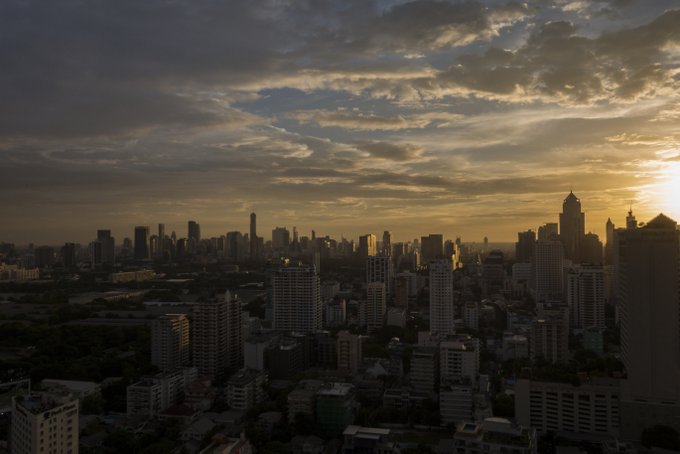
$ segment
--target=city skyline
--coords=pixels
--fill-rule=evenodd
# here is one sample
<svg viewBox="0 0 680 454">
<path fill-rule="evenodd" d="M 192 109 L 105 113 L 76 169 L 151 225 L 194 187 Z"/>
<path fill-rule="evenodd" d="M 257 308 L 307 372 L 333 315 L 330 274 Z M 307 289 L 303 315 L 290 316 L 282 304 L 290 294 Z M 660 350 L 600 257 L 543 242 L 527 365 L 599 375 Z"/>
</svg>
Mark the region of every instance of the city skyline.
<svg viewBox="0 0 680 454">
<path fill-rule="evenodd" d="M 572 189 L 583 201 L 587 228 L 603 238 L 606 218 L 621 219 L 631 204 L 641 220 L 661 212 L 680 219 L 680 173 L 678 69 L 680 60 L 680 11 L 675 1 L 596 0 L 591 2 L 558 0 L 548 2 L 363 0 L 350 2 L 274 2 L 270 0 L 219 2 L 120 2 L 84 9 L 79 2 L 68 0 L 57 4 L 15 0 L 0 4 L 0 24 L 8 37 L 0 48 L 4 70 L 0 80 L 0 204 L 3 208 L 2 240 L 20 243 L 88 242 L 97 228 L 111 229 L 117 237 L 124 228 L 161 222 L 173 227 L 195 218 L 210 236 L 232 229 L 248 232 L 247 214 L 256 211 L 262 231 L 280 225 L 350 237 L 391 228 L 399 240 L 435 231 L 480 242 L 483 236 L 506 242 L 514 241 L 515 233 L 555 219 L 557 202 Z"/>
</svg>

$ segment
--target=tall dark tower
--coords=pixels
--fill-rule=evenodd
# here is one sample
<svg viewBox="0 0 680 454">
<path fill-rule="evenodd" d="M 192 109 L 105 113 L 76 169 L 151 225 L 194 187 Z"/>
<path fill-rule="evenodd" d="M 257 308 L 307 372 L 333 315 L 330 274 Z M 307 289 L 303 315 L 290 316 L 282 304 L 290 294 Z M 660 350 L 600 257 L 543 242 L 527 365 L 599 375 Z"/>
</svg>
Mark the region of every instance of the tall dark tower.
<svg viewBox="0 0 680 454">
<path fill-rule="evenodd" d="M 134 232 L 134 256 L 135 260 L 145 260 L 149 258 L 149 226 L 136 226 Z"/>
<path fill-rule="evenodd" d="M 580 250 L 585 233 L 585 215 L 581 210 L 581 202 L 571 191 L 565 199 L 563 203 L 563 212 L 559 215 L 560 225 L 560 238 L 564 246 L 565 252 L 565 258 L 571 260 L 575 263 L 580 263 Z"/>
<path fill-rule="evenodd" d="M 258 259 L 259 254 L 258 247 L 258 240 L 256 230 L 256 215 L 253 211 L 250 215 L 250 239 L 249 237 L 250 243 L 250 259 L 254 261 Z"/>
</svg>

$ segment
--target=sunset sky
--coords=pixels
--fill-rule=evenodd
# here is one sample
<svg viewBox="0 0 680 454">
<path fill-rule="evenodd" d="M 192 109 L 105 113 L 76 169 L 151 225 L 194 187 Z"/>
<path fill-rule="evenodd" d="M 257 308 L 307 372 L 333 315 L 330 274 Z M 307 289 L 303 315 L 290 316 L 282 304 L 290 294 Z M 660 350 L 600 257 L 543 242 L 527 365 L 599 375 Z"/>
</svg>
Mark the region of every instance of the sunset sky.
<svg viewBox="0 0 680 454">
<path fill-rule="evenodd" d="M 631 202 L 639 220 L 648 220 L 660 211 L 680 220 L 680 1 L 629 0 L 508 2 L 504 1 L 292 0 L 2 0 L 0 10 L 0 241 L 50 243 L 92 241 L 98 228 L 110 228 L 118 241 L 133 235 L 133 225 L 165 225 L 185 237 L 187 219 L 199 221 L 204 238 L 235 230 L 248 231 L 248 215 L 253 209 L 258 215 L 258 233 L 269 240 L 273 226 L 297 226 L 300 233 L 350 237 L 391 229 L 398 241 L 436 232 L 465 241 L 515 241 L 517 231 L 556 221 L 564 198 L 572 188 L 586 210 L 586 229 L 602 235 L 607 216 L 620 225 Z"/>
</svg>

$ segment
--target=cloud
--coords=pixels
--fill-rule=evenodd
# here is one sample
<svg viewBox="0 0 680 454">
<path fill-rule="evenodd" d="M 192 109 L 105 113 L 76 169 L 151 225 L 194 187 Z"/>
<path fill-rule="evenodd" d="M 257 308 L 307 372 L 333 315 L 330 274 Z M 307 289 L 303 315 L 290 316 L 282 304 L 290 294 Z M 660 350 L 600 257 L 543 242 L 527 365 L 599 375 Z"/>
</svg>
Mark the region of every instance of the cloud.
<svg viewBox="0 0 680 454">
<path fill-rule="evenodd" d="M 410 144 L 396 144 L 385 142 L 358 143 L 356 148 L 367 153 L 372 157 L 387 160 L 402 162 L 410 161 L 416 159 L 421 158 L 423 152 L 423 148 Z"/>
<path fill-rule="evenodd" d="M 314 124 L 320 127 L 336 127 L 354 130 L 373 131 L 379 130 L 386 131 L 391 131 L 416 128 L 421 129 L 433 125 L 437 127 L 444 127 L 462 119 L 464 115 L 444 112 L 428 112 L 410 115 L 386 116 L 381 116 L 373 114 L 364 114 L 359 112 L 343 110 L 332 111 L 317 110 L 298 111 L 290 113 L 287 116 L 303 124 Z"/>
</svg>

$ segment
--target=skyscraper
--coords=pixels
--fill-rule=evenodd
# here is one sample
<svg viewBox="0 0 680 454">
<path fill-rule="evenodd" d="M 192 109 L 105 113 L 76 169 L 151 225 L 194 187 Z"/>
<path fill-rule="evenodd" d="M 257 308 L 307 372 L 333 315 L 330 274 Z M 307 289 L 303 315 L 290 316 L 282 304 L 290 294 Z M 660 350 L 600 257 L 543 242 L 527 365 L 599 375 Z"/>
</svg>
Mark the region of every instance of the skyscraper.
<svg viewBox="0 0 680 454">
<path fill-rule="evenodd" d="M 365 259 L 370 256 L 375 256 L 377 252 L 377 242 L 375 234 L 367 234 L 359 237 L 359 254 L 360 258 Z"/>
<path fill-rule="evenodd" d="M 290 242 L 290 232 L 284 227 L 277 227 L 272 230 L 272 245 L 275 250 L 282 252 L 287 252 Z"/>
<path fill-rule="evenodd" d="M 454 319 L 453 280 L 452 262 L 448 260 L 438 260 L 429 263 L 429 290 L 430 332 L 442 335 L 455 334 Z"/>
<path fill-rule="evenodd" d="M 605 328 L 605 309 L 606 299 L 605 276 L 604 268 L 600 265 L 583 265 L 573 268 L 567 275 L 567 299 L 571 320 L 571 324 L 572 328 L 578 328 L 582 329 L 592 327 L 601 328 Z"/>
<path fill-rule="evenodd" d="M 609 217 L 606 224 L 606 240 L 604 258 L 604 263 L 607 265 L 612 265 L 613 261 L 613 257 L 614 237 L 615 226 Z"/>
<path fill-rule="evenodd" d="M 165 239 L 166 235 L 165 234 L 165 225 L 159 222 L 158 227 L 158 240 L 159 244 L 158 251 L 159 255 L 161 258 L 165 258 L 165 252 L 166 248 Z"/>
<path fill-rule="evenodd" d="M 381 249 L 383 254 L 389 256 L 393 255 L 392 254 L 392 232 L 387 230 L 385 230 L 383 234 L 382 248 Z"/>
<path fill-rule="evenodd" d="M 536 234 L 533 230 L 529 230 L 525 232 L 518 232 L 518 240 L 515 245 L 516 259 L 517 262 L 530 262 L 533 256 L 536 239 Z"/>
<path fill-rule="evenodd" d="M 115 261 L 115 239 L 111 235 L 111 230 L 97 230 L 97 240 L 101 245 L 101 263 L 113 265 Z"/>
<path fill-rule="evenodd" d="M 620 313 L 621 345 L 622 360 L 628 373 L 623 392 L 622 419 L 622 433 L 629 431 L 636 436 L 643 427 L 650 427 L 656 424 L 665 424 L 680 429 L 680 240 L 676 222 L 661 214 L 640 228 L 636 228 L 634 222 L 627 223 L 629 228 L 616 231 L 617 281 Z"/>
<path fill-rule="evenodd" d="M 421 244 L 422 260 L 425 262 L 429 262 L 434 260 L 438 260 L 443 258 L 443 235 L 439 234 L 431 234 L 426 237 L 421 237 Z"/>
<path fill-rule="evenodd" d="M 563 267 L 563 256 L 564 246 L 559 240 L 537 240 L 535 248 L 533 267 L 535 294 L 536 302 L 552 299 L 559 299 L 563 297 L 564 276 Z"/>
<path fill-rule="evenodd" d="M 564 255 L 566 259 L 570 259 L 575 263 L 580 263 L 582 242 L 585 232 L 585 215 L 581 210 L 581 202 L 571 191 L 565 199 L 563 203 L 563 210 L 559 217 L 560 225 L 560 238 L 564 246 Z"/>
<path fill-rule="evenodd" d="M 134 260 L 145 260 L 149 258 L 149 226 L 136 226 L 134 232 Z"/>
<path fill-rule="evenodd" d="M 373 282 L 368 284 L 367 289 L 367 293 L 365 307 L 365 322 L 369 333 L 381 328 L 383 326 L 386 312 L 386 292 L 384 283 L 380 282 Z"/>
<path fill-rule="evenodd" d="M 188 233 L 187 237 L 190 243 L 193 240 L 195 244 L 199 243 L 201 238 L 200 229 L 200 225 L 196 222 L 192 220 L 188 221 Z"/>
<path fill-rule="evenodd" d="M 227 370 L 239 370 L 242 366 L 243 343 L 241 333 L 241 319 L 240 300 L 233 298 L 228 291 L 224 297 L 213 301 L 207 301 L 197 302 L 193 307 L 193 323 L 191 327 L 191 339 L 193 355 L 193 365 L 198 368 L 199 373 L 216 379 L 223 378 Z"/>
<path fill-rule="evenodd" d="M 190 355 L 189 319 L 183 314 L 167 314 L 155 319 L 152 323 L 152 328 L 151 347 L 152 351 L 151 362 L 162 371 L 170 371 L 189 363 Z"/>
<path fill-rule="evenodd" d="M 558 223 L 547 223 L 538 227 L 538 231 L 537 240 L 555 240 L 559 238 L 558 229 Z"/>
<path fill-rule="evenodd" d="M 366 263 L 366 283 L 369 284 L 375 282 L 379 282 L 384 284 L 387 295 L 393 295 L 394 283 L 394 275 L 393 264 L 390 256 L 383 255 L 367 256 Z"/>
<path fill-rule="evenodd" d="M 256 215 L 253 211 L 250 215 L 250 238 L 249 236 L 250 244 L 250 260 L 255 261 L 259 258 L 258 241 L 256 227 Z"/>
<path fill-rule="evenodd" d="M 314 267 L 302 266 L 288 266 L 279 268 L 273 271 L 272 286 L 273 325 L 274 329 L 286 331 L 312 332 L 322 329 L 322 305 L 320 295 L 320 283 L 319 278 Z"/>
</svg>

